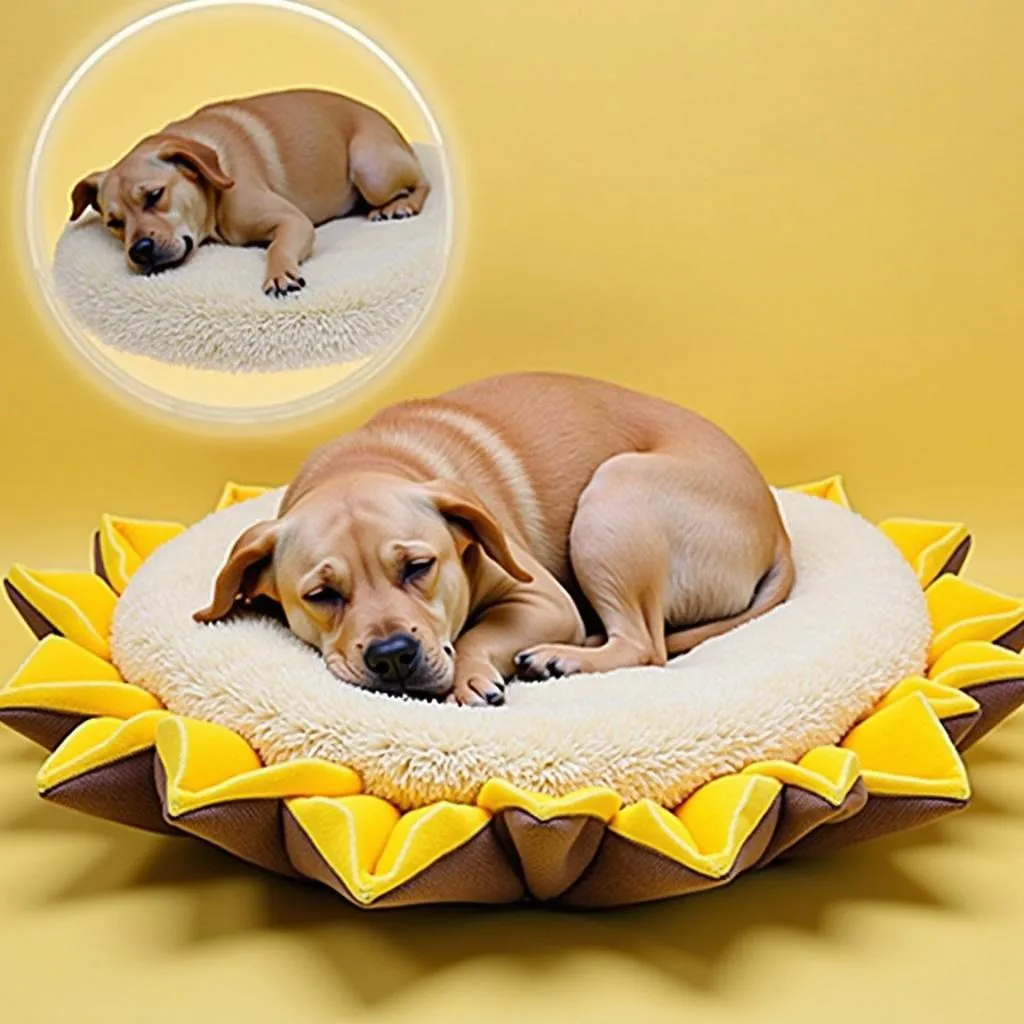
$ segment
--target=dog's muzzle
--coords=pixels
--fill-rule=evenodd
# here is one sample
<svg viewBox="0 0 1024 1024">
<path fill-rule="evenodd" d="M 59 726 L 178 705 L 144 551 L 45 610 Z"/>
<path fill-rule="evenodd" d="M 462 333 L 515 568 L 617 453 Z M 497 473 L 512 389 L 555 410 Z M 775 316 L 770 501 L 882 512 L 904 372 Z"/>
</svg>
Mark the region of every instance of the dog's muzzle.
<svg viewBox="0 0 1024 1024">
<path fill-rule="evenodd" d="M 194 246 L 192 237 L 187 235 L 183 237 L 184 252 L 179 257 L 166 258 L 164 250 L 157 246 L 153 239 L 148 237 L 137 240 L 128 250 L 128 258 L 138 269 L 150 274 L 174 268 L 181 265 L 190 255 Z"/>
<path fill-rule="evenodd" d="M 366 669 L 370 688 L 387 694 L 431 699 L 442 695 L 420 641 L 409 633 L 398 632 L 368 644 L 363 654 L 364 665 Z"/>
<path fill-rule="evenodd" d="M 407 633 L 396 633 L 384 638 L 372 641 L 366 648 L 363 656 L 364 664 L 374 678 L 387 685 L 404 684 L 415 674 L 422 660 L 422 646 L 416 638 Z"/>
</svg>

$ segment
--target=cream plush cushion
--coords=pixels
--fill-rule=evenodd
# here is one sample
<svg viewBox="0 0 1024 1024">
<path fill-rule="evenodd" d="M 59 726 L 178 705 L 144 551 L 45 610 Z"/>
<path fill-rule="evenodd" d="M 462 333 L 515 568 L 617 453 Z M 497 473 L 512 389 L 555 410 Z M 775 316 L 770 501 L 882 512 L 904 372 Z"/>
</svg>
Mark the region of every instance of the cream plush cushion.
<svg viewBox="0 0 1024 1024">
<path fill-rule="evenodd" d="M 629 802 L 645 798 L 673 807 L 706 781 L 764 759 L 796 760 L 814 746 L 835 742 L 899 680 L 922 670 L 931 627 L 920 585 L 909 565 L 884 536 L 859 516 L 829 502 L 787 491 L 777 494 L 793 539 L 798 580 L 790 599 L 775 611 L 660 668 L 640 668 L 510 687 L 506 708 L 468 709 L 384 697 L 342 684 L 327 671 L 319 655 L 272 620 L 251 615 L 211 626 L 196 625 L 190 614 L 206 603 L 217 571 L 236 536 L 249 524 L 274 514 L 280 491 L 217 512 L 156 551 L 132 579 L 116 609 L 111 640 L 113 660 L 125 678 L 153 692 L 173 712 L 213 721 L 241 733 L 269 764 L 304 757 L 324 758 L 356 769 L 368 791 L 406 808 L 444 799 L 471 801 L 484 781 L 498 777 L 525 788 L 559 795 L 592 785 L 610 786 Z"/>
<path fill-rule="evenodd" d="M 58 295 L 75 319 L 107 345 L 128 352 L 184 366 L 234 372 L 287 370 L 342 363 L 375 354 L 406 336 L 429 302 L 444 271 L 449 231 L 443 156 L 435 146 L 419 145 L 417 151 L 432 188 L 421 215 L 407 220 L 373 223 L 361 216 L 346 217 L 318 227 L 314 254 L 302 267 L 308 286 L 299 294 L 273 300 L 261 292 L 266 253 L 261 249 L 218 245 L 203 245 L 183 267 L 146 277 L 128 270 L 121 245 L 91 216 L 67 226 L 57 244 L 53 272 Z"/>
</svg>

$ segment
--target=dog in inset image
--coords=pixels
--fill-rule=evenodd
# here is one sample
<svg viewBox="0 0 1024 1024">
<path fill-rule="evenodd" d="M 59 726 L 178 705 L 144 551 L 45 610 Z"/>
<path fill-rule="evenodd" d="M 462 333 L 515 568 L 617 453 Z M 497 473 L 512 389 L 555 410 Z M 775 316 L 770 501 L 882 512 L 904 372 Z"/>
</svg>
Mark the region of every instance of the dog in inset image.
<svg viewBox="0 0 1024 1024">
<path fill-rule="evenodd" d="M 277 518 L 256 524 L 240 535 L 216 580 L 212 601 L 194 617 L 207 624 L 227 617 L 239 602 L 276 601 L 294 634 L 322 652 L 327 667 L 344 682 L 398 695 L 432 697 L 469 705 L 501 704 L 508 678 L 533 679 L 658 664 L 765 613 L 787 598 L 795 578 L 790 543 L 774 497 L 748 455 L 715 425 L 685 409 L 608 383 L 553 374 L 517 374 L 480 381 L 434 399 L 407 402 L 384 410 L 363 427 L 314 452 L 284 495 Z"/>
<path fill-rule="evenodd" d="M 209 240 L 234 245 L 268 245 L 263 292 L 274 297 L 298 291 L 306 285 L 299 266 L 313 253 L 315 226 L 365 207 L 370 220 L 402 219 L 420 213 L 430 188 L 413 149 L 387 117 L 359 101 L 327 91 L 300 89 L 214 103 L 140 141 L 111 169 L 91 173 L 72 189 L 72 222 L 91 207 L 98 211 L 106 228 L 123 243 L 129 267 L 148 274 L 184 264 L 198 245 Z"/>
</svg>

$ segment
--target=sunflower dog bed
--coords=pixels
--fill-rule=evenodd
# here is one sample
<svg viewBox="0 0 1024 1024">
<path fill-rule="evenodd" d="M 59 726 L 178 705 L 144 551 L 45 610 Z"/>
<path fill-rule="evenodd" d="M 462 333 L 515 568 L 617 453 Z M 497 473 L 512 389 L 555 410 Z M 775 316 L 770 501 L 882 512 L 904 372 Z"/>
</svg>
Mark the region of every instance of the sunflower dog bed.
<svg viewBox="0 0 1024 1024">
<path fill-rule="evenodd" d="M 7 581 L 7 594 L 41 642 L 0 694 L 0 720 L 52 751 L 38 775 L 41 796 L 66 806 L 150 830 L 191 833 L 269 870 L 320 881 L 360 907 L 440 902 L 504 903 L 526 898 L 594 908 L 650 900 L 711 888 L 782 856 L 822 852 L 932 820 L 967 805 L 971 791 L 960 754 L 1024 701 L 1024 604 L 958 578 L 971 543 L 962 525 L 897 519 L 872 526 L 850 511 L 839 478 L 778 493 L 793 542 L 798 581 L 790 599 L 775 611 L 659 669 L 648 668 L 511 686 L 503 709 L 469 709 L 388 698 L 337 683 L 314 653 L 274 620 L 250 614 L 207 628 L 191 621 L 239 529 L 271 513 L 281 493 L 229 485 L 215 513 L 195 526 L 105 517 L 95 540 L 95 573 L 39 572 L 16 566 Z"/>
<path fill-rule="evenodd" d="M 104 230 L 95 215 L 66 227 L 57 244 L 52 274 L 58 295 L 75 318 L 103 342 L 123 351 L 189 367 L 235 372 L 296 369 L 350 362 L 385 348 L 415 322 L 428 303 L 444 269 L 448 232 L 446 184 L 441 153 L 435 146 L 419 145 L 416 150 L 432 189 L 420 215 L 406 220 L 372 223 L 356 214 L 318 227 L 314 255 L 302 266 L 308 285 L 300 294 L 273 300 L 261 292 L 265 258 L 263 249 L 214 245 L 202 246 L 184 266 L 149 278 L 128 270 L 120 243 Z"/>
</svg>

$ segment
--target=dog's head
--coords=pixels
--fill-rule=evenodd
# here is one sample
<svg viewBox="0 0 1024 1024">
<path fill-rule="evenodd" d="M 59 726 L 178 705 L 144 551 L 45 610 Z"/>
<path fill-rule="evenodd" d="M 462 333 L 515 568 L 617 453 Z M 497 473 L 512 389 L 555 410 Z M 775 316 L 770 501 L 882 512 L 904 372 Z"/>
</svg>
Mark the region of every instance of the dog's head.
<svg viewBox="0 0 1024 1024">
<path fill-rule="evenodd" d="M 215 149 L 195 140 L 171 135 L 160 135 L 144 141 L 110 169 L 88 175 L 76 184 L 71 194 L 72 208 L 70 219 L 75 221 L 90 207 L 98 211 L 106 228 L 123 244 L 128 265 L 133 270 L 150 273 L 175 267 L 186 261 L 197 245 L 212 234 L 217 192 L 233 187 L 233 180 L 224 172 Z"/>
<path fill-rule="evenodd" d="M 411 696 L 444 697 L 453 685 L 455 640 L 470 615 L 474 591 L 485 573 L 500 570 L 523 582 L 532 579 L 513 554 L 505 532 L 472 492 L 456 484 L 438 482 L 422 485 L 380 474 L 350 475 L 312 492 L 279 518 L 255 524 L 238 538 L 217 578 L 211 604 L 193 616 L 198 622 L 214 622 L 227 616 L 237 602 L 265 596 L 279 603 L 294 634 L 321 651 L 328 667 L 340 680 L 362 687 Z"/>
</svg>

